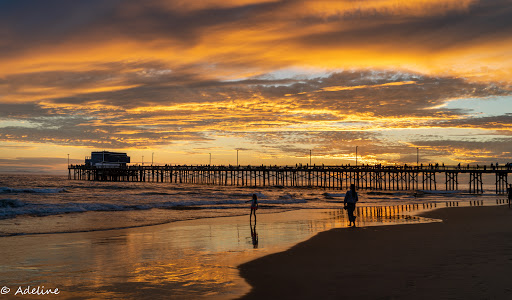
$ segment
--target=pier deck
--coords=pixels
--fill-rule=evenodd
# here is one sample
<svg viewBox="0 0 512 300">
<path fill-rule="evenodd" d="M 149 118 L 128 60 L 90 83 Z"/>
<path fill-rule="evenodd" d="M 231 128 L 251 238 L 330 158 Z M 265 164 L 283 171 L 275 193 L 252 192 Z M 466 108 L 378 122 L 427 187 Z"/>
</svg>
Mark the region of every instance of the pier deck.
<svg viewBox="0 0 512 300">
<path fill-rule="evenodd" d="M 512 166 L 439 166 L 435 165 L 429 166 L 372 166 L 368 165 L 358 166 L 247 166 L 224 166 L 202 165 L 197 166 L 177 165 L 146 166 L 136 165 L 113 168 L 98 168 L 85 165 L 69 165 L 68 170 L 68 176 L 70 180 L 114 181 L 159 182 L 236 186 L 266 187 L 271 186 L 294 187 L 312 187 L 337 190 L 346 189 L 353 183 L 360 189 L 383 190 L 437 190 L 439 185 L 443 185 L 446 190 L 459 190 L 459 174 L 467 174 L 468 192 L 473 193 L 483 193 L 482 175 L 489 174 L 495 174 L 496 194 L 504 194 L 508 185 L 508 174 L 512 172 Z"/>
</svg>

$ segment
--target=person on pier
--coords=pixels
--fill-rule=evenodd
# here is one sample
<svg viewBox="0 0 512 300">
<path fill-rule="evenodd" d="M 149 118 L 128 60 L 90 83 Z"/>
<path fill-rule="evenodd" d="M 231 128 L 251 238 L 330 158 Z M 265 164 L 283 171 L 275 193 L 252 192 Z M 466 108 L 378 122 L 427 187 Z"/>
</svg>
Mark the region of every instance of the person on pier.
<svg viewBox="0 0 512 300">
<path fill-rule="evenodd" d="M 358 195 L 355 188 L 355 184 L 351 184 L 350 186 L 350 190 L 345 194 L 344 203 L 344 209 L 346 209 L 348 213 L 349 221 L 349 226 L 356 226 L 355 222 L 356 216 L 354 216 L 354 213 L 358 199 Z"/>
<path fill-rule="evenodd" d="M 256 211 L 258 208 L 258 204 L 257 195 L 255 194 L 252 195 L 252 200 L 246 201 L 246 203 L 251 202 L 251 209 L 250 216 L 250 220 L 252 220 L 252 216 L 254 213 L 255 221 L 256 223 Z"/>
</svg>

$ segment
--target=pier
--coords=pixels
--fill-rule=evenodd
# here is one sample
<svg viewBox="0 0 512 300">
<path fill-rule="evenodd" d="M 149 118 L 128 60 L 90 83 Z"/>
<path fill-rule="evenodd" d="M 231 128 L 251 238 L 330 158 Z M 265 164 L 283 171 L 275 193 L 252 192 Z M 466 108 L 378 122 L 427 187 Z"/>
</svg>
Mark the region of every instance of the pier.
<svg viewBox="0 0 512 300">
<path fill-rule="evenodd" d="M 136 165 L 115 167 L 100 167 L 85 165 L 68 165 L 68 179 L 73 180 L 103 181 L 162 182 L 188 184 L 258 187 L 292 187 L 319 188 L 335 190 L 344 190 L 354 183 L 359 189 L 378 190 L 436 190 L 440 189 L 451 190 L 459 190 L 459 175 L 463 174 L 467 175 L 468 192 L 477 194 L 483 192 L 483 181 L 482 176 L 490 176 L 494 174 L 496 194 L 504 194 L 508 185 L 508 174 L 512 172 L 512 166 L 442 166 L 437 165 L 421 166 L 384 166 L 380 165 L 344 166 L 238 166 L 224 166 L 202 165 L 197 166 L 177 165 L 147 166 Z"/>
</svg>

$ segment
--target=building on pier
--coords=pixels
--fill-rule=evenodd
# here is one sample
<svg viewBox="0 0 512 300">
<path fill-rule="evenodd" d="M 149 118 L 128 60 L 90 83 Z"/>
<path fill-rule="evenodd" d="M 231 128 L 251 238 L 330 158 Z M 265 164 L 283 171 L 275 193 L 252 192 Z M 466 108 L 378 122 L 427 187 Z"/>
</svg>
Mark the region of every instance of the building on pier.
<svg viewBox="0 0 512 300">
<path fill-rule="evenodd" d="M 127 163 L 130 163 L 130 157 L 125 153 L 114 152 L 106 151 L 99 151 L 95 152 L 91 152 L 91 157 L 86 157 L 85 161 L 85 165 L 90 167 L 103 168 L 113 168 L 126 167 Z"/>
</svg>

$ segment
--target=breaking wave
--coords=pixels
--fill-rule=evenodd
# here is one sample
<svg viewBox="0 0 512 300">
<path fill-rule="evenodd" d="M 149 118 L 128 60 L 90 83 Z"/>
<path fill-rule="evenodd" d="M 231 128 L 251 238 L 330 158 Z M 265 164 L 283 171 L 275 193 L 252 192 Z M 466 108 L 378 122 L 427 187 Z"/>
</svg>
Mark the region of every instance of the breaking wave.
<svg viewBox="0 0 512 300">
<path fill-rule="evenodd" d="M 0 187 L 0 194 L 4 194 L 29 193 L 37 193 L 42 194 L 59 193 L 66 192 L 68 191 L 64 188 L 16 188 L 4 187 Z"/>
<path fill-rule="evenodd" d="M 73 213 L 79 213 L 91 211 L 121 211 L 138 210 L 161 209 L 182 209 L 186 208 L 195 209 L 225 209 L 245 207 L 247 204 L 245 200 L 219 200 L 175 201 L 158 202 L 154 203 L 134 204 L 93 203 L 72 202 L 53 204 L 55 203 L 40 203 L 24 202 L 17 199 L 0 199 L 0 219 L 12 218 L 23 215 L 42 216 L 55 215 Z M 262 205 L 269 204 L 279 204 L 283 205 L 292 204 L 306 203 L 306 200 L 298 199 L 278 199 L 274 200 L 263 200 L 258 202 Z"/>
</svg>

